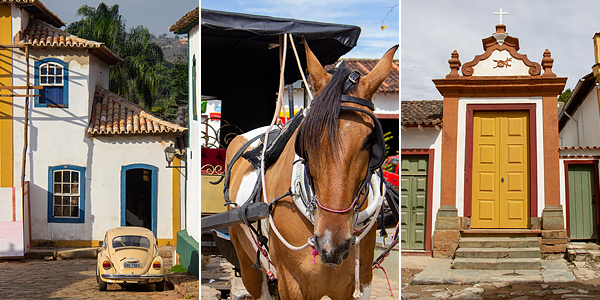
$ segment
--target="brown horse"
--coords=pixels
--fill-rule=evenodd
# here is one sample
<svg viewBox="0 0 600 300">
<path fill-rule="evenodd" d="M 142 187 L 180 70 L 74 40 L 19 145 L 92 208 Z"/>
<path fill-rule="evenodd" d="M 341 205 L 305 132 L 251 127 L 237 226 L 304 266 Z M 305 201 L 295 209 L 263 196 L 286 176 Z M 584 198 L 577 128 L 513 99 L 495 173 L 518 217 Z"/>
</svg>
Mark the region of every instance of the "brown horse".
<svg viewBox="0 0 600 300">
<path fill-rule="evenodd" d="M 265 171 L 266 194 L 269 199 L 261 199 L 268 203 L 276 197 L 286 194 L 290 188 L 292 180 L 292 166 L 298 159 L 297 150 L 309 170 L 317 206 L 314 215 L 314 224 L 302 214 L 289 195 L 280 199 L 271 211 L 271 220 L 283 239 L 293 246 L 301 246 L 311 240 L 316 250 L 306 247 L 301 250 L 291 250 L 276 234 L 265 218 L 262 222 L 263 233 L 267 236 L 270 260 L 261 255 L 260 270 L 252 267 L 257 257 L 256 239 L 246 225 L 229 226 L 229 231 L 239 260 L 242 279 L 247 291 L 256 299 L 273 299 L 273 289 L 269 287 L 267 274 L 274 274 L 280 299 L 319 299 L 326 295 L 333 299 L 369 298 L 372 278 L 372 267 L 377 226 L 367 227 L 359 240 L 356 238 L 362 233 L 355 229 L 358 213 L 369 206 L 357 204 L 371 162 L 375 124 L 374 116 L 366 111 L 365 103 L 370 107 L 373 95 L 390 72 L 393 58 L 398 45 L 391 48 L 368 75 L 363 77 L 347 92 L 348 96 L 366 99 L 363 103 L 340 101 L 342 90 L 350 71 L 338 70 L 332 75 L 327 72 L 305 44 L 308 70 L 317 96 L 313 101 L 300 127 L 285 146 L 279 158 Z M 259 173 L 248 161 L 241 159 L 234 163 L 230 173 L 229 199 L 240 204 L 248 199 L 254 188 Z M 240 148 L 254 136 L 265 132 L 265 128 L 259 128 L 234 139 L 228 147 L 226 161 L 228 165 Z M 355 269 L 357 259 L 360 259 L 358 277 Z M 257 148 L 258 141 L 252 144 L 248 149 Z M 355 290 L 359 279 L 361 292 Z M 314 259 L 317 252 L 321 259 Z M 358 246 L 360 251 L 355 253 Z"/>
</svg>

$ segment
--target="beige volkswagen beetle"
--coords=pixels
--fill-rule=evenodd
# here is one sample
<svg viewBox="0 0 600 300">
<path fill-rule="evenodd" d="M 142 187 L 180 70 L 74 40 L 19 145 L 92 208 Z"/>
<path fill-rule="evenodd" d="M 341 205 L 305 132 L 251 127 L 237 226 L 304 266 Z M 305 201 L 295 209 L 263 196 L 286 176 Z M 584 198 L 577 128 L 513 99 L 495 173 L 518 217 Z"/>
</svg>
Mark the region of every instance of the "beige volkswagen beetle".
<svg viewBox="0 0 600 300">
<path fill-rule="evenodd" d="M 108 283 L 124 285 L 131 284 L 148 284 L 154 283 L 156 291 L 164 291 L 165 284 L 163 259 L 158 254 L 157 244 L 153 232 L 145 228 L 139 227 L 128 226 L 110 229 L 106 232 L 101 251 L 98 255 L 97 260 L 96 277 L 100 291 L 106 291 Z"/>
</svg>

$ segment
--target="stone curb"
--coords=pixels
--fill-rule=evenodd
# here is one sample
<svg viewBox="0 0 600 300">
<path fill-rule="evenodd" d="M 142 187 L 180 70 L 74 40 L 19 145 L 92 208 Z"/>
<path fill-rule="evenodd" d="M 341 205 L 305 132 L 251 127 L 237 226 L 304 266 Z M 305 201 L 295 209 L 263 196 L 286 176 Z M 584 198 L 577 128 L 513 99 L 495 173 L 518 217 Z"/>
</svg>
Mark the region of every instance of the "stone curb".
<svg viewBox="0 0 600 300">
<path fill-rule="evenodd" d="M 53 260 L 70 259 L 95 259 L 100 251 L 100 247 L 76 248 L 40 248 L 34 247 L 27 251 L 25 255 L 25 259 L 49 259 Z M 175 247 L 163 246 L 159 246 L 158 249 L 159 255 L 164 258 L 172 258 L 173 252 L 175 249 Z"/>
</svg>

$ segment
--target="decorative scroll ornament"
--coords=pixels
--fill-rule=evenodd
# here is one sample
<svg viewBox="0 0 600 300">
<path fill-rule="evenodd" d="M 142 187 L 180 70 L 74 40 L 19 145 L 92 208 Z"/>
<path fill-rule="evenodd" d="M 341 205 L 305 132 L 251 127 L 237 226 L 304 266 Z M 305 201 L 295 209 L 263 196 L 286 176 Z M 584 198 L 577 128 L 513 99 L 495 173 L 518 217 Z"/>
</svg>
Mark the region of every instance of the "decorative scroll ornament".
<svg viewBox="0 0 600 300">
<path fill-rule="evenodd" d="M 504 60 L 492 60 L 498 64 L 494 67 L 492 68 L 505 68 L 511 67 L 511 66 L 510 62 L 512 61 L 512 57 L 510 57 Z"/>
</svg>

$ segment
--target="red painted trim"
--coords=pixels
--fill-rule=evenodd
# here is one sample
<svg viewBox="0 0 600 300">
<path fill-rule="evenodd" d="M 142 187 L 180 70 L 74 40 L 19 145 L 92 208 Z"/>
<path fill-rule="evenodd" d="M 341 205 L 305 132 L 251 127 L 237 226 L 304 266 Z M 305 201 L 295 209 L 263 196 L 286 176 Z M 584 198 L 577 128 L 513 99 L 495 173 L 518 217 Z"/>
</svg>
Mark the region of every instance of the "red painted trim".
<svg viewBox="0 0 600 300">
<path fill-rule="evenodd" d="M 15 222 L 16 220 L 16 202 L 15 187 L 12 187 L 12 221 Z"/>
<path fill-rule="evenodd" d="M 536 104 L 467 104 L 466 121 L 465 165 L 464 215 L 467 217 L 472 217 L 472 180 L 473 140 L 473 116 L 475 111 L 529 111 L 529 129 L 530 173 L 530 217 L 537 217 L 538 202 L 537 179 L 537 142 L 536 138 L 537 134 L 536 117 Z"/>
<path fill-rule="evenodd" d="M 401 156 L 406 155 L 428 155 L 428 174 L 427 181 L 426 218 L 427 218 L 426 225 L 426 239 L 425 243 L 426 245 L 425 252 L 418 252 L 421 253 L 431 253 L 432 245 L 432 222 L 433 192 L 433 182 L 435 150 L 433 149 L 401 149 Z"/>
<path fill-rule="evenodd" d="M 599 198 L 600 194 L 600 188 L 598 176 L 599 176 L 598 164 L 599 160 L 564 160 L 564 167 L 565 189 L 565 204 L 566 208 L 565 212 L 567 240 L 571 241 L 570 232 L 570 207 L 569 186 L 569 182 L 568 171 L 569 165 L 582 164 L 589 164 L 594 166 L 594 180 L 596 197 Z M 596 224 L 598 235 L 598 240 L 600 240 L 600 206 L 597 201 L 596 208 Z"/>
<path fill-rule="evenodd" d="M 375 113 L 377 114 L 373 114 L 379 119 L 394 119 L 398 120 L 399 118 L 399 114 L 387 114 Z"/>
</svg>

